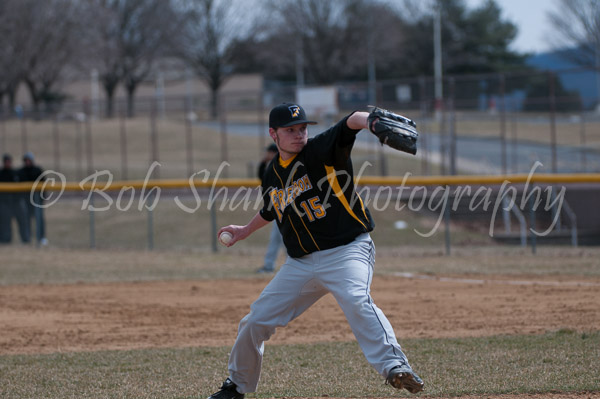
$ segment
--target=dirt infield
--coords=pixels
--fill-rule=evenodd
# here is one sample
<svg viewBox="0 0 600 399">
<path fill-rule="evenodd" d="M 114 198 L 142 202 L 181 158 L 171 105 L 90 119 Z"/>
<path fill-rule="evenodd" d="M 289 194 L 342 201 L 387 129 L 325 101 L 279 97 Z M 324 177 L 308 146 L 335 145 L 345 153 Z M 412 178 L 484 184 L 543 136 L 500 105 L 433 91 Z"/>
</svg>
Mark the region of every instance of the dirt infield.
<svg viewBox="0 0 600 399">
<path fill-rule="evenodd" d="M 49 353 L 60 351 L 84 351 L 162 347 L 207 346 L 231 345 L 234 341 L 238 322 L 249 310 L 249 306 L 267 283 L 269 279 L 241 279 L 232 281 L 216 280 L 100 284 L 0 286 L 0 325 L 4 326 L 0 339 L 0 354 Z M 600 329 L 600 279 L 557 277 L 513 277 L 491 276 L 472 278 L 409 276 L 375 276 L 372 288 L 372 295 L 376 303 L 387 315 L 400 338 L 439 337 L 470 337 L 503 334 L 533 334 L 562 329 L 588 331 Z M 354 340 L 352 334 L 333 297 L 328 295 L 286 328 L 280 329 L 269 342 L 275 343 L 305 343 Z"/>
</svg>

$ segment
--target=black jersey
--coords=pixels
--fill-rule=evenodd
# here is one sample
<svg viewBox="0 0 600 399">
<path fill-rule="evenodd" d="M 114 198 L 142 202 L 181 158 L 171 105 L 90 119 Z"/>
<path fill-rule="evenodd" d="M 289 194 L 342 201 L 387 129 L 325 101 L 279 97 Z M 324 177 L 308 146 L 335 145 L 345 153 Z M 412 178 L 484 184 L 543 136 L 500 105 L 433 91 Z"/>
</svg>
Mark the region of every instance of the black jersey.
<svg viewBox="0 0 600 399">
<path fill-rule="evenodd" d="M 261 216 L 268 221 L 276 220 L 288 253 L 292 257 L 300 257 L 313 252 L 332 248 L 349 243 L 358 235 L 373 230 L 374 223 L 370 214 L 355 189 L 353 171 L 350 154 L 358 131 L 347 128 L 346 117 L 328 130 L 310 139 L 300 153 L 286 163 L 282 162 L 278 156 L 268 165 L 262 184 L 264 205 L 260 212 Z"/>
</svg>

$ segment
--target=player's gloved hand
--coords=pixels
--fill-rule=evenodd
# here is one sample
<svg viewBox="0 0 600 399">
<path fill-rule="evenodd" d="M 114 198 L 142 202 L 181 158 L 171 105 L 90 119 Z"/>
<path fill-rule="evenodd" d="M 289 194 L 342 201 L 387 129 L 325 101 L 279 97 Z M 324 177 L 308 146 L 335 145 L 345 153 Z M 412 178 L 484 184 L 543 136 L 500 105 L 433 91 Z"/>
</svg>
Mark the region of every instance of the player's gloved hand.
<svg viewBox="0 0 600 399">
<path fill-rule="evenodd" d="M 368 116 L 368 122 L 369 130 L 378 138 L 381 143 L 389 146 L 394 149 L 415 155 L 417 150 L 416 144 L 418 137 L 418 133 L 416 129 L 416 123 L 410 119 L 387 110 L 375 106 Z"/>
</svg>

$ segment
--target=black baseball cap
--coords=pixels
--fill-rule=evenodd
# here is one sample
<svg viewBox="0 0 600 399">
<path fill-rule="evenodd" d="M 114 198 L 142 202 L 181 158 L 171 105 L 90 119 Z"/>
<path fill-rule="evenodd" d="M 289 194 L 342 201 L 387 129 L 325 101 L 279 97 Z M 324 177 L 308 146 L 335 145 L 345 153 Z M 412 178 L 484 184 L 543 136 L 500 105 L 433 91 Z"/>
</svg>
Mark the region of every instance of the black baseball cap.
<svg viewBox="0 0 600 399">
<path fill-rule="evenodd" d="M 286 127 L 298 124 L 318 124 L 314 121 L 307 120 L 306 113 L 302 107 L 293 103 L 283 103 L 278 105 L 271 110 L 269 117 L 269 127 L 271 128 Z"/>
</svg>

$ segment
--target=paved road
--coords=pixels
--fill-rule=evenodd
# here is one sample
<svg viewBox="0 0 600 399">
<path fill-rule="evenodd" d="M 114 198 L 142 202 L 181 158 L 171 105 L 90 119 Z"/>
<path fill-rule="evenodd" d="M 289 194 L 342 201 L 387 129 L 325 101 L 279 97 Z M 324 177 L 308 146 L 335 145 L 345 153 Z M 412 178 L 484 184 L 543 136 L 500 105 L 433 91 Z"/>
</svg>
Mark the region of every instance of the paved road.
<svg viewBox="0 0 600 399">
<path fill-rule="evenodd" d="M 459 136 L 457 140 L 457 170 L 473 173 L 500 173 L 502 152 L 500 140 L 496 138 L 471 137 Z M 506 148 L 508 173 L 529 173 L 536 160 L 544 165 L 536 169 L 536 173 L 552 173 L 552 149 L 550 145 L 523 141 L 519 141 L 515 147 L 512 142 L 507 141 Z M 558 146 L 556 150 L 557 168 L 560 173 L 600 172 L 600 151 L 568 146 Z M 254 136 L 258 136 L 261 129 L 258 124 L 246 123 L 227 123 L 227 134 Z M 421 136 L 421 153 L 423 149 L 423 144 L 425 140 L 427 148 L 433 156 L 431 159 L 439 159 L 440 149 L 440 134 L 428 133 Z M 219 122 L 202 122 L 198 125 L 212 129 L 218 132 L 220 128 Z M 372 138 L 368 135 L 359 135 L 359 142 L 368 143 Z M 266 132 L 268 127 L 265 125 L 262 129 Z"/>
<path fill-rule="evenodd" d="M 500 140 L 495 138 L 467 137 L 457 137 L 457 157 L 462 160 L 467 160 L 467 165 L 479 165 L 487 173 L 500 173 L 502 162 L 502 148 Z M 536 161 L 542 162 L 543 166 L 537 169 L 537 173 L 552 173 L 552 149 L 550 145 L 523 141 L 519 141 L 516 145 L 509 141 L 506 144 L 506 155 L 507 169 L 509 173 L 528 173 Z M 557 146 L 556 151 L 557 172 L 562 173 L 600 172 L 600 152 L 571 146 Z M 440 152 L 440 136 L 436 134 L 428 134 L 429 148 L 434 152 Z"/>
</svg>

